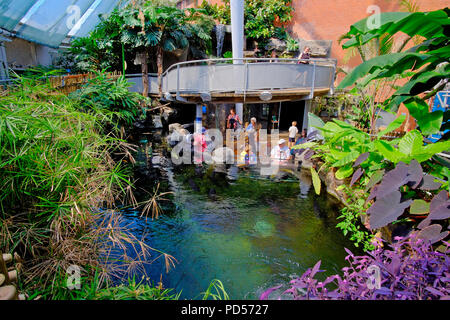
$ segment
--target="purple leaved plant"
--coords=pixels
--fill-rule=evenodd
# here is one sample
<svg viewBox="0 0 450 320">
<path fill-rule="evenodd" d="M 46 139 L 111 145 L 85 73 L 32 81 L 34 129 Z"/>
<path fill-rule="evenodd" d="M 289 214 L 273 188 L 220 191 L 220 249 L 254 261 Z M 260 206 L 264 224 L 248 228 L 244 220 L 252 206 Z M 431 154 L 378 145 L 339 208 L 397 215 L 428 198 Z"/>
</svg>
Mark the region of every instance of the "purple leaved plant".
<svg viewBox="0 0 450 320">
<path fill-rule="evenodd" d="M 307 270 L 304 274 L 290 282 L 290 287 L 282 292 L 278 297 L 271 297 L 280 299 L 287 298 L 292 298 L 296 300 L 394 300 L 435 300 L 439 299 L 450 300 L 450 272 L 449 243 L 445 243 L 445 253 L 434 251 L 430 242 L 419 238 L 415 233 L 405 238 L 396 238 L 396 242 L 390 245 L 389 249 L 379 248 L 363 256 L 356 256 L 346 248 L 348 255 L 346 259 L 351 266 L 342 269 L 342 275 L 331 275 L 322 282 L 314 277 L 320 272 L 320 261 L 312 268 Z M 260 299 L 265 300 L 275 293 L 282 285 L 269 289 L 261 294 Z"/>
<path fill-rule="evenodd" d="M 367 211 L 369 219 L 369 225 L 371 230 L 378 229 L 387 225 L 395 221 L 404 214 L 405 210 L 410 207 L 414 201 L 412 199 L 404 200 L 400 187 L 408 186 L 411 191 L 416 191 L 416 198 L 421 199 L 417 191 L 420 190 L 425 191 L 438 190 L 442 185 L 437 178 L 430 175 L 424 175 L 422 167 L 417 160 L 412 160 L 409 165 L 399 162 L 395 168 L 384 175 L 380 183 L 373 186 L 367 201 L 376 199 Z M 445 220 L 450 218 L 450 202 L 447 191 L 441 190 L 429 203 L 429 212 L 422 212 L 429 215 L 418 225 L 418 229 L 422 229 L 429 226 L 432 220 Z M 448 234 L 442 233 L 436 233 L 432 234 L 431 231 L 440 231 L 436 226 L 435 227 L 427 229 L 426 234 L 429 240 L 443 239 Z M 360 177 L 353 177 L 352 182 L 357 179 Z"/>
</svg>

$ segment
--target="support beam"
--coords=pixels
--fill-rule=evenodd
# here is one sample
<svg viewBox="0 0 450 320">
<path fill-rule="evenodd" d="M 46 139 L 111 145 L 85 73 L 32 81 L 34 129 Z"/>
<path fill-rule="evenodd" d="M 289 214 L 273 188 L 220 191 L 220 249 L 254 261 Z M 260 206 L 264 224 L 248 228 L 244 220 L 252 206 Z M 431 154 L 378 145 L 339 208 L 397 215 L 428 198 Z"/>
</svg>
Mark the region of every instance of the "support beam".
<svg viewBox="0 0 450 320">
<path fill-rule="evenodd" d="M 244 0 L 230 0 L 231 17 L 232 39 L 232 49 L 233 59 L 243 59 L 244 28 Z M 236 109 L 236 113 L 243 122 L 243 103 L 238 103 L 235 105 Z M 233 63 L 236 64 L 242 64 L 244 61 L 234 60 Z"/>
<path fill-rule="evenodd" d="M 308 129 L 307 130 L 308 135 L 310 133 L 308 121 L 308 113 L 310 112 L 311 108 L 312 100 L 305 100 L 304 110 L 302 128 L 302 132 L 304 129 Z"/>
<path fill-rule="evenodd" d="M 236 59 L 243 58 L 243 51 L 244 29 L 244 0 L 231 0 L 230 4 L 231 8 L 231 17 L 232 39 L 232 48 L 233 58 Z M 241 61 L 234 61 L 234 63 L 244 63 Z"/>
<path fill-rule="evenodd" d="M 194 123 L 194 133 L 201 133 L 202 131 L 202 121 L 203 111 L 202 113 L 203 105 L 201 104 L 197 104 L 196 107 L 196 117 Z"/>
</svg>

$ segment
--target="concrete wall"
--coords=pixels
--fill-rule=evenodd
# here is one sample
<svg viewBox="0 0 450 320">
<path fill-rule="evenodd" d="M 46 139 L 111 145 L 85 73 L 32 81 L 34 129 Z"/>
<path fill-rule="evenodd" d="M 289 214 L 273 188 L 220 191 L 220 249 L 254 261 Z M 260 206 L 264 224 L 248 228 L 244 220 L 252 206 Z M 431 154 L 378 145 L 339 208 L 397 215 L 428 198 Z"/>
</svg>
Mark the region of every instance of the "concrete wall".
<svg viewBox="0 0 450 320">
<path fill-rule="evenodd" d="M 48 66 L 52 64 L 52 53 L 54 49 L 27 41 L 19 38 L 15 38 L 10 42 L 5 42 L 4 44 L 6 51 L 7 60 L 9 67 L 18 68 L 26 68 L 30 66 L 41 65 Z"/>
</svg>

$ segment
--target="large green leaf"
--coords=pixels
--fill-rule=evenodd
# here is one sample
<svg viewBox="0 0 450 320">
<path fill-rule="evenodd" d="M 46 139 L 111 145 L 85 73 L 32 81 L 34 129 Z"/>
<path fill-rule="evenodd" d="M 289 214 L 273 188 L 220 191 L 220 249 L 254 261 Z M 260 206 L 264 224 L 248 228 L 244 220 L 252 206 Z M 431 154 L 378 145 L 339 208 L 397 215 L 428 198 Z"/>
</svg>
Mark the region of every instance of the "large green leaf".
<svg viewBox="0 0 450 320">
<path fill-rule="evenodd" d="M 344 153 L 344 155 L 333 164 L 332 163 L 332 167 L 340 167 L 352 162 L 358 157 L 360 153 L 356 151 L 353 151 L 349 152 Z"/>
<path fill-rule="evenodd" d="M 415 154 L 416 154 L 420 153 L 420 151 L 423 145 L 423 137 L 421 133 L 419 131 L 415 130 L 410 130 L 412 131 L 407 132 L 404 137 L 400 139 L 399 146 L 399 151 L 409 157 L 411 157 Z"/>
<path fill-rule="evenodd" d="M 347 164 L 347 165 L 340 168 L 336 171 L 335 176 L 337 179 L 342 180 L 346 178 L 351 176 L 353 173 L 354 169 L 351 164 Z"/>
<path fill-rule="evenodd" d="M 414 215 L 423 215 L 429 213 L 430 207 L 430 203 L 427 202 L 421 199 L 415 199 L 411 205 L 410 208 L 410 213 Z"/>
<path fill-rule="evenodd" d="M 408 110 L 412 117 L 416 119 L 420 119 L 423 115 L 429 112 L 429 108 L 428 106 L 423 100 L 419 99 L 414 99 L 407 102 L 405 102 L 405 106 Z"/>
<path fill-rule="evenodd" d="M 381 140 L 375 140 L 374 144 L 377 150 L 388 160 L 394 163 L 398 163 L 401 159 L 405 157 L 407 155 L 402 154 L 396 149 L 392 146 L 386 142 Z"/>
<path fill-rule="evenodd" d="M 315 114 L 308 112 L 308 123 L 310 127 L 315 127 L 313 128 L 321 129 L 325 124 L 322 119 L 315 115 Z"/>
<path fill-rule="evenodd" d="M 345 48 L 364 44 L 376 37 L 380 37 L 386 33 L 392 35 L 398 32 L 402 32 L 411 36 L 419 35 L 428 39 L 446 36 L 445 27 L 449 25 L 449 19 L 447 13 L 443 10 L 428 12 L 416 12 L 412 13 L 406 12 L 388 12 L 382 13 L 378 16 L 372 16 L 361 20 L 351 26 L 350 31 L 346 34 L 346 38 L 351 38 L 342 46 Z M 368 20 L 373 19 L 378 17 L 380 21 L 380 27 L 376 29 L 372 28 Z M 360 36 L 359 40 L 352 38 L 356 36 Z"/>
<path fill-rule="evenodd" d="M 432 112 L 425 115 L 421 118 L 416 120 L 421 130 L 424 135 L 429 135 L 434 134 L 439 132 L 442 124 L 443 118 L 443 111 L 439 110 Z"/>
<path fill-rule="evenodd" d="M 313 185 L 316 193 L 317 194 L 319 195 L 321 190 L 321 181 L 319 176 L 316 170 L 315 170 L 312 166 L 310 170 L 311 172 Z"/>
<path fill-rule="evenodd" d="M 413 96 L 432 89 L 438 82 L 442 80 L 450 77 L 450 65 L 448 64 L 441 66 L 435 66 L 435 64 L 431 64 L 425 67 L 418 72 L 404 85 L 400 88 L 394 93 L 392 98 L 399 96 Z"/>
<path fill-rule="evenodd" d="M 433 134 L 439 132 L 442 124 L 443 118 L 443 111 L 435 111 L 431 113 L 428 111 L 429 107 L 424 101 L 418 98 L 405 102 L 405 105 L 409 111 L 412 116 L 416 119 L 419 126 L 424 135 Z"/>
<path fill-rule="evenodd" d="M 389 69 L 391 74 L 401 74 L 407 70 L 414 68 L 416 69 L 436 58 L 428 54 L 409 52 L 402 52 L 400 53 L 394 53 L 375 57 L 359 65 L 342 80 L 337 89 L 343 89 L 355 83 L 359 79 L 369 74 L 374 72 L 378 69 Z M 381 74 L 386 75 L 382 73 L 378 76 L 381 77 Z"/>
<path fill-rule="evenodd" d="M 378 133 L 378 138 L 382 137 L 382 136 L 395 130 L 400 127 L 403 123 L 405 121 L 406 117 L 405 115 L 401 115 L 398 117 L 387 126 L 386 129 L 383 130 Z"/>
</svg>

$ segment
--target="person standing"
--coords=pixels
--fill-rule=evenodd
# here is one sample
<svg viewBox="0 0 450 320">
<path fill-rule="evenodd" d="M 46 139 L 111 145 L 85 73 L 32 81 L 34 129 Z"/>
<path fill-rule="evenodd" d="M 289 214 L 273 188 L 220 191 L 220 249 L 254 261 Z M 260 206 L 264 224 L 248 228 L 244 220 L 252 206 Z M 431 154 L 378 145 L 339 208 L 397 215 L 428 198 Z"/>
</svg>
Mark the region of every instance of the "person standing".
<svg viewBox="0 0 450 320">
<path fill-rule="evenodd" d="M 246 128 L 246 132 L 248 136 L 249 145 L 251 146 L 252 151 L 256 152 L 257 150 L 257 134 L 258 128 L 257 121 L 255 117 L 252 117 L 250 121 L 250 123 Z"/>
<path fill-rule="evenodd" d="M 242 125 L 242 123 L 239 117 L 236 113 L 234 108 L 233 107 L 230 111 L 230 113 L 227 118 L 227 129 L 232 129 L 234 130 L 238 128 L 238 125 Z"/>
<path fill-rule="evenodd" d="M 302 53 L 298 56 L 299 62 L 297 63 L 301 64 L 299 63 L 305 64 L 309 64 L 309 62 L 304 60 L 309 60 L 311 57 L 311 49 L 309 47 L 305 47 Z"/>
<path fill-rule="evenodd" d="M 298 122 L 294 121 L 293 120 L 292 125 L 289 129 L 289 138 L 288 147 L 290 148 L 294 145 L 296 140 L 296 136 L 298 132 L 298 128 L 296 127 L 297 123 Z"/>
</svg>

